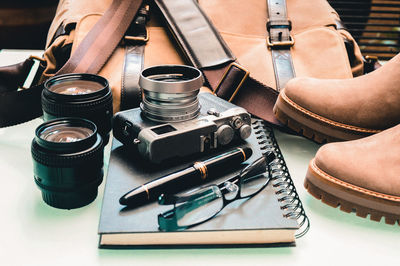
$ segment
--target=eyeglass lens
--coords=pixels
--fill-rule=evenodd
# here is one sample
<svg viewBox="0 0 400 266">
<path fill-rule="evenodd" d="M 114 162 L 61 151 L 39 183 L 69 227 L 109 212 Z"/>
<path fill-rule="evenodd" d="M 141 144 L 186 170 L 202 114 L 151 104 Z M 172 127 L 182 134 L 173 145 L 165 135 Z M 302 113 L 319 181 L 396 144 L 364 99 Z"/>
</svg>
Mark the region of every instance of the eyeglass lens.
<svg viewBox="0 0 400 266">
<path fill-rule="evenodd" d="M 248 197 L 255 194 L 256 193 L 265 186 L 268 181 L 268 178 L 266 174 L 259 174 L 259 175 L 244 177 L 241 180 L 240 189 L 241 187 L 240 193 L 240 197 L 243 198 Z"/>
<path fill-rule="evenodd" d="M 221 188 L 214 186 L 203 188 L 197 191 L 191 196 L 191 200 L 176 205 L 175 213 L 178 221 L 177 222 L 178 226 L 189 226 L 198 223 L 200 223 L 216 215 L 224 206 L 223 196 L 226 200 L 230 201 L 236 198 L 245 198 L 253 195 L 262 189 L 268 181 L 268 178 L 266 174 L 259 174 L 259 175 L 247 177 L 240 179 L 240 196 L 236 197 L 239 189 L 237 185 L 232 182 L 225 182 Z M 223 194 L 221 191 L 222 188 Z"/>
<path fill-rule="evenodd" d="M 223 206 L 223 200 L 221 192 L 217 186 L 209 186 L 196 191 L 191 200 L 176 205 L 175 214 L 177 218 L 177 226 L 188 226 L 205 221 L 205 220 L 209 219 L 221 210 Z"/>
</svg>

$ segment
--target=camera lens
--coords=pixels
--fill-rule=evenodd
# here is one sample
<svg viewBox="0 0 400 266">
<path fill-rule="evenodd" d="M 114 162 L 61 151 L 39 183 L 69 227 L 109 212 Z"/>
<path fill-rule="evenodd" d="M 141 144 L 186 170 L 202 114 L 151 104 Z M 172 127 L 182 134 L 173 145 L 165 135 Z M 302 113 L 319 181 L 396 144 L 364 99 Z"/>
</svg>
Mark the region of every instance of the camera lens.
<svg viewBox="0 0 400 266">
<path fill-rule="evenodd" d="M 77 118 L 61 118 L 43 123 L 35 130 L 35 137 L 32 142 L 31 151 L 33 159 L 34 177 L 35 181 L 42 193 L 43 200 L 49 205 L 57 208 L 68 209 L 81 207 L 86 205 L 93 201 L 97 196 L 98 188 L 102 181 L 103 177 L 103 155 L 104 147 L 101 136 L 97 132 L 97 128 L 95 124 L 85 119 Z"/>
<path fill-rule="evenodd" d="M 55 84 L 49 88 L 49 90 L 55 93 L 61 94 L 72 95 L 76 95 L 89 94 L 100 90 L 104 88 L 104 86 L 103 85 L 93 81 L 85 80 L 77 80 L 75 81 L 65 81 L 62 83 Z"/>
<path fill-rule="evenodd" d="M 189 120 L 194 118 L 200 113 L 200 105 L 197 96 L 204 81 L 202 74 L 198 69 L 189 66 L 179 65 L 162 65 L 147 68 L 142 71 L 139 81 L 139 84 L 142 89 L 143 95 L 142 103 L 140 105 L 141 110 L 144 115 L 151 120 L 158 122 L 175 122 Z"/>
<path fill-rule="evenodd" d="M 91 129 L 82 127 L 73 127 L 66 125 L 55 125 L 47 128 L 42 131 L 39 136 L 40 138 L 50 142 L 73 142 L 81 140 L 89 137 L 94 133 Z"/>
<path fill-rule="evenodd" d="M 87 119 L 93 122 L 97 125 L 98 131 L 106 144 L 109 139 L 109 133 L 111 129 L 112 113 L 112 94 L 107 80 L 100 76 L 89 74 L 66 74 L 53 77 L 45 82 L 42 94 L 42 105 L 44 120 L 47 121 L 57 118 L 64 117 L 79 117 Z"/>
</svg>

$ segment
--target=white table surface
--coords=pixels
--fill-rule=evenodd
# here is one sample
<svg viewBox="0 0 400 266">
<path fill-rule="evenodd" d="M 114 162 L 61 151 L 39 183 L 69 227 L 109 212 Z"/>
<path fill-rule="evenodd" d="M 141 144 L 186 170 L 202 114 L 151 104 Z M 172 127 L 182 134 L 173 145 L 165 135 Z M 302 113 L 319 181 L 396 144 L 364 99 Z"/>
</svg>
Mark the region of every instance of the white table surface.
<svg viewBox="0 0 400 266">
<path fill-rule="evenodd" d="M 314 156 L 319 146 L 312 142 L 303 138 L 276 132 L 277 137 L 291 174 L 311 222 L 310 231 L 303 237 L 297 240 L 297 246 L 288 248 L 238 248 L 114 250 L 98 249 L 98 239 L 97 230 L 105 181 L 99 188 L 99 194 L 95 201 L 86 207 L 73 210 L 60 210 L 44 204 L 39 190 L 34 183 L 30 145 L 35 129 L 43 121 L 36 119 L 21 125 L 0 129 L 0 231 L 0 265 L 400 265 L 400 225 L 386 225 L 383 221 L 377 222 L 357 217 L 354 213 L 349 214 L 328 206 L 313 198 L 303 187 L 303 182 L 309 160 Z M 41 51 L 22 51 L 2 50 L 0 54 L 0 65 L 6 65 L 21 61 L 31 54 L 41 55 Z M 109 158 L 109 143 L 105 157 Z"/>
</svg>

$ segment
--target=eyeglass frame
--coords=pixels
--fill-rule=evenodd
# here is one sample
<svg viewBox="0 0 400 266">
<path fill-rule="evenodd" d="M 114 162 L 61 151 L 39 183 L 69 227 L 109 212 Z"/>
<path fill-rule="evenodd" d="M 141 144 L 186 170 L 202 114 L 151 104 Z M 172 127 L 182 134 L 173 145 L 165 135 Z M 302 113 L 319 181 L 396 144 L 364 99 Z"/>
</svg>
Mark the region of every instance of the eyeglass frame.
<svg viewBox="0 0 400 266">
<path fill-rule="evenodd" d="M 164 231 L 181 231 L 198 225 L 206 222 L 212 219 L 218 215 L 226 206 L 235 201 L 241 199 L 249 199 L 253 197 L 262 191 L 268 184 L 270 180 L 269 170 L 269 162 L 267 162 L 267 169 L 262 173 L 248 177 L 247 178 L 263 175 L 266 176 L 266 182 L 258 190 L 253 193 L 243 197 L 241 195 L 241 186 L 243 179 L 245 175 L 242 176 L 238 174 L 218 184 L 213 184 L 200 187 L 194 190 L 187 192 L 191 194 L 188 195 L 179 196 L 179 194 L 172 194 L 174 195 L 165 194 L 161 194 L 158 201 L 160 205 L 167 205 L 171 204 L 175 206 L 173 208 L 158 215 L 158 220 L 159 230 Z M 200 191 L 207 188 L 212 188 L 216 187 L 222 195 L 222 208 L 213 215 L 206 219 L 193 224 L 181 226 L 177 224 L 179 219 L 176 216 L 176 204 L 182 203 L 199 198 L 199 196 L 195 191 Z M 238 188 L 235 197 L 231 199 L 227 199 L 226 196 L 230 191 L 224 192 L 228 189 L 225 183 L 229 183 L 237 186 Z M 193 209 L 203 206 L 199 205 Z M 239 181 L 239 185 L 235 184 Z M 170 216 L 172 218 L 165 218 Z"/>
</svg>

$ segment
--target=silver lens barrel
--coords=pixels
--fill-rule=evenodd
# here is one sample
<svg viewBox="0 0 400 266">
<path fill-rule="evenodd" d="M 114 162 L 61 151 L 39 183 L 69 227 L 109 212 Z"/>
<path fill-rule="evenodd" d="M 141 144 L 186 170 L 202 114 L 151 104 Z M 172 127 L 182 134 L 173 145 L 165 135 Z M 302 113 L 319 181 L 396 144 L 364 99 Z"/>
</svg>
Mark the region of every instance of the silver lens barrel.
<svg viewBox="0 0 400 266">
<path fill-rule="evenodd" d="M 202 74 L 199 70 L 193 67 L 181 65 L 162 65 L 147 68 L 142 71 L 139 81 L 143 96 L 140 106 L 141 110 L 146 117 L 154 121 L 161 122 L 176 122 L 188 120 L 195 118 L 200 113 L 200 105 L 197 96 L 201 87 L 204 82 Z"/>
</svg>

